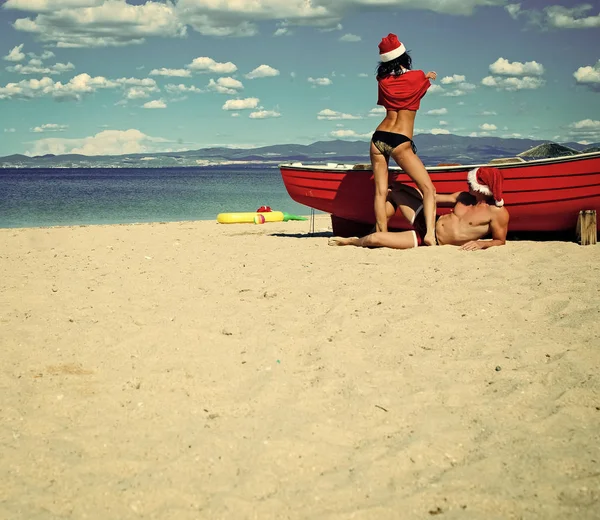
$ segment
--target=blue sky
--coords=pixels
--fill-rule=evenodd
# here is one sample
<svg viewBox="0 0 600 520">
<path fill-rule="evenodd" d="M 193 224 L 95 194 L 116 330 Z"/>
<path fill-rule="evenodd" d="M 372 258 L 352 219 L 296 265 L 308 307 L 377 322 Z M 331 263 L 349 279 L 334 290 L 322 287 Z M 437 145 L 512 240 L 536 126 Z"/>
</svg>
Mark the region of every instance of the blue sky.
<svg viewBox="0 0 600 520">
<path fill-rule="evenodd" d="M 246 147 L 285 143 L 305 144 L 330 139 L 367 140 L 382 117 L 374 73 L 378 58 L 378 42 L 390 32 L 396 33 L 412 55 L 414 68 L 437 71 L 438 78 L 423 100 L 415 125 L 416 133 L 449 133 L 468 136 L 522 137 L 588 143 L 600 141 L 600 3 L 485 0 L 184 0 L 173 1 L 111 0 L 0 0 L 0 156 L 18 153 L 33 155 L 56 153 L 113 154 L 180 150 L 214 146 Z"/>
</svg>

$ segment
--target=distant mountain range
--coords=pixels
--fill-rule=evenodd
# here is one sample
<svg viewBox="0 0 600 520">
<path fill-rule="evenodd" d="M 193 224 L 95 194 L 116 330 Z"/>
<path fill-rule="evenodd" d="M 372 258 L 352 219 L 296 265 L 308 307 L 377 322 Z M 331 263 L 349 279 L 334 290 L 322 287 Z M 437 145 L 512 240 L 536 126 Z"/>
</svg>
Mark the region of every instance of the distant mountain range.
<svg viewBox="0 0 600 520">
<path fill-rule="evenodd" d="M 59 155 L 47 155 L 31 157 L 18 154 L 0 158 L 0 167 L 5 168 L 143 168 L 166 167 L 275 167 L 282 162 L 329 163 L 369 163 L 369 143 L 365 141 L 351 141 L 333 140 L 316 142 L 309 145 L 285 144 L 246 149 L 218 147 L 176 152 L 97 156 L 89 156 L 73 154 Z M 419 134 L 414 139 L 420 157 L 427 166 L 442 163 L 481 164 L 494 159 L 516 156 L 537 147 L 535 157 L 561 153 L 567 149 L 571 153 L 599 150 L 600 143 L 586 145 L 570 142 L 559 145 L 545 140 L 485 137 L 466 137 L 449 134 L 445 135 Z"/>
</svg>

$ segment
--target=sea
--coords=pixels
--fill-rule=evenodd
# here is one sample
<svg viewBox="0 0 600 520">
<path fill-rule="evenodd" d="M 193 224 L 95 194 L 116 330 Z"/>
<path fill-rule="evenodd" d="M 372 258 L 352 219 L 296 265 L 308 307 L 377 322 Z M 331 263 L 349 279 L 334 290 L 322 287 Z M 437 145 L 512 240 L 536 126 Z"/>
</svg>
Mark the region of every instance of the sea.
<svg viewBox="0 0 600 520">
<path fill-rule="evenodd" d="M 252 212 L 264 205 L 276 210 L 303 216 L 310 215 L 311 209 L 292 200 L 286 191 L 278 167 L 246 168 L 175 168 L 124 169 L 120 168 L 96 169 L 89 168 L 75 169 L 0 169 L 0 228 L 42 227 L 53 226 L 215 220 L 219 213 L 232 212 Z"/>
</svg>

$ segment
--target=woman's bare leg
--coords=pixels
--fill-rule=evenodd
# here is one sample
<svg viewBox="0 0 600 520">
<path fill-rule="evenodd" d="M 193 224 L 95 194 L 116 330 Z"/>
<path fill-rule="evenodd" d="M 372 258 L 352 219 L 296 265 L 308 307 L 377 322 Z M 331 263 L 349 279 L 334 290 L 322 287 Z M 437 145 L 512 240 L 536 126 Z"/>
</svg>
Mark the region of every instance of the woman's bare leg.
<svg viewBox="0 0 600 520">
<path fill-rule="evenodd" d="M 424 215 L 427 228 L 427 233 L 423 240 L 425 245 L 436 245 L 435 232 L 436 203 L 435 198 L 435 188 L 428 173 L 420 159 L 413 151 L 410 143 L 406 142 L 396 147 L 392 153 L 394 159 L 403 170 L 417 185 L 423 196 Z"/>
<path fill-rule="evenodd" d="M 382 154 L 371 141 L 370 155 L 375 184 L 375 191 L 374 210 L 376 222 L 376 231 L 383 231 L 387 232 L 387 219 L 386 202 L 388 190 L 388 164 L 389 158 Z"/>
<path fill-rule="evenodd" d="M 346 238 L 340 237 L 331 237 L 329 240 L 329 245 L 341 246 L 345 246 L 349 245 L 361 247 L 385 247 L 395 249 L 409 249 L 417 246 L 416 236 L 414 231 L 404 231 L 402 232 L 376 232 L 361 238 L 355 237 Z"/>
</svg>

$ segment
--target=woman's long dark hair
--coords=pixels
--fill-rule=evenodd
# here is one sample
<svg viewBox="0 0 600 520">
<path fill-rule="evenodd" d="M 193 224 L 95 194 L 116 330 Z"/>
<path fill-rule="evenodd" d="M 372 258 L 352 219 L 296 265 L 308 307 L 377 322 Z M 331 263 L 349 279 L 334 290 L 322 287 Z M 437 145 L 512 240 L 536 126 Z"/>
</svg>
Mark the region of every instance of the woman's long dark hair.
<svg viewBox="0 0 600 520">
<path fill-rule="evenodd" d="M 388 62 L 380 62 L 377 67 L 376 76 L 381 79 L 393 74 L 396 75 L 400 75 L 403 73 L 403 69 L 411 70 L 412 66 L 412 60 L 407 50 L 401 55 L 395 59 Z"/>
</svg>

